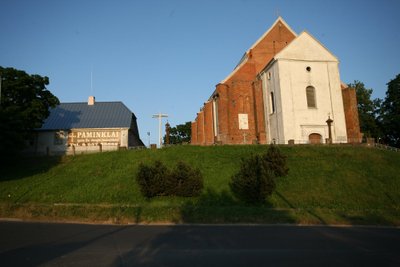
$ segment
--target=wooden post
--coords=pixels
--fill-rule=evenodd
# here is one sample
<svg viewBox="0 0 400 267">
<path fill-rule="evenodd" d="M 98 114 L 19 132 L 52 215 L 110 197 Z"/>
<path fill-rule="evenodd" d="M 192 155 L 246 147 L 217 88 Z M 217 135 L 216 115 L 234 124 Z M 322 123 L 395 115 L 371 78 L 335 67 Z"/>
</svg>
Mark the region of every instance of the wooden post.
<svg viewBox="0 0 400 267">
<path fill-rule="evenodd" d="M 327 143 L 332 144 L 332 136 L 331 125 L 333 121 L 330 117 L 331 116 L 328 116 L 328 120 L 326 122 L 328 126 L 328 138 L 329 136 L 328 140 L 329 139 Z"/>
<path fill-rule="evenodd" d="M 167 122 L 165 125 L 166 137 L 165 141 L 165 145 L 169 145 L 170 143 L 170 124 Z"/>
</svg>

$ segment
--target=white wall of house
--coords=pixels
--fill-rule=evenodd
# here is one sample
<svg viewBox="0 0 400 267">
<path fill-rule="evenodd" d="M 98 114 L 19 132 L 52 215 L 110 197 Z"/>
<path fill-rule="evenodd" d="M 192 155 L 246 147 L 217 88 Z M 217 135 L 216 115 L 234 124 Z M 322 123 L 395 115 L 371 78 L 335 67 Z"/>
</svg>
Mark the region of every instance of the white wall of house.
<svg viewBox="0 0 400 267">
<path fill-rule="evenodd" d="M 122 147 L 128 148 L 128 128 L 114 128 L 110 129 L 78 129 L 54 131 L 41 131 L 37 132 L 37 137 L 34 145 L 32 149 L 34 153 L 41 154 L 59 155 L 64 154 L 76 154 L 100 152 L 100 143 L 101 145 L 101 151 L 110 151 L 117 150 Z M 75 139 L 71 138 L 71 134 L 75 134 Z"/>
<path fill-rule="evenodd" d="M 338 64 L 338 60 L 333 55 L 308 33 L 303 32 L 283 50 L 275 56 L 274 60 L 264 71 L 261 77 L 263 81 L 265 97 L 266 121 L 268 141 L 284 144 L 293 139 L 295 143 L 308 143 L 310 134 L 315 133 L 321 135 L 323 143 L 328 136 L 328 127 L 326 121 L 329 117 L 333 120 L 332 127 L 332 142 L 337 143 L 347 143 L 347 138 Z M 315 107 L 308 107 L 306 89 L 309 85 L 315 88 Z M 275 98 L 275 112 L 271 114 L 271 91 Z"/>
</svg>

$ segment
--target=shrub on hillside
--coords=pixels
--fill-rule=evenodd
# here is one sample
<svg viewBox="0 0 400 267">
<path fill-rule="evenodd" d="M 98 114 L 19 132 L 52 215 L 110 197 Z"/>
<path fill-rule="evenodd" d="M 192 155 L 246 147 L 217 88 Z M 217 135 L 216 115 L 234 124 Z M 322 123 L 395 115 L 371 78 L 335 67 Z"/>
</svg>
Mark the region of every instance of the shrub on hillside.
<svg viewBox="0 0 400 267">
<path fill-rule="evenodd" d="M 170 172 L 164 164 L 160 161 L 155 161 L 152 165 L 148 166 L 141 163 L 140 164 L 138 169 L 138 173 L 136 179 L 139 185 L 141 193 L 146 197 L 149 198 L 157 196 L 161 196 L 165 195 L 169 191 L 171 186 L 169 182 L 170 180 Z"/>
<path fill-rule="evenodd" d="M 203 178 L 201 173 L 199 169 L 194 168 L 187 164 L 181 161 L 179 161 L 172 172 L 171 177 L 175 186 L 170 193 L 171 195 L 182 196 L 187 197 L 200 195 L 201 191 L 203 188 Z"/>
<path fill-rule="evenodd" d="M 276 177 L 282 177 L 287 175 L 289 170 L 286 163 L 286 156 L 284 156 L 276 145 L 271 144 L 269 147 L 267 152 L 263 155 L 263 159 L 268 166 L 268 168 L 272 170 L 274 173 Z"/>
<path fill-rule="evenodd" d="M 136 179 L 139 185 L 141 193 L 146 197 L 149 198 L 157 196 L 182 196 L 186 197 L 199 195 L 203 187 L 203 178 L 201 172 L 197 169 L 193 168 L 184 162 L 178 162 L 172 172 L 160 161 L 155 161 L 152 165 L 148 166 L 142 163 L 140 164 Z"/>
<path fill-rule="evenodd" d="M 230 187 L 235 197 L 247 203 L 255 204 L 264 202 L 267 197 L 270 196 L 275 188 L 275 176 L 273 170 L 269 169 L 269 164 L 267 164 L 262 156 L 258 155 L 252 155 L 249 159 L 242 159 L 242 160 L 239 172 L 232 176 L 230 184 Z"/>
</svg>

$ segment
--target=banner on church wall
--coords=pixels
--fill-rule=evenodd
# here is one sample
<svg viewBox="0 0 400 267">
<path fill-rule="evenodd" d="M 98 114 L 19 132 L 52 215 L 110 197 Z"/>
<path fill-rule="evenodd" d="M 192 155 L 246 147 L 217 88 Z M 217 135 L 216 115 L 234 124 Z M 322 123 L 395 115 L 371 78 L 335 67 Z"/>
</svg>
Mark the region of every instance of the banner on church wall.
<svg viewBox="0 0 400 267">
<path fill-rule="evenodd" d="M 239 128 L 240 129 L 247 130 L 249 129 L 248 120 L 248 114 L 238 114 Z"/>
<path fill-rule="evenodd" d="M 118 145 L 120 142 L 120 131 L 112 130 L 71 130 L 68 135 L 68 145 L 93 145 L 104 144 L 104 143 L 112 145 Z"/>
</svg>

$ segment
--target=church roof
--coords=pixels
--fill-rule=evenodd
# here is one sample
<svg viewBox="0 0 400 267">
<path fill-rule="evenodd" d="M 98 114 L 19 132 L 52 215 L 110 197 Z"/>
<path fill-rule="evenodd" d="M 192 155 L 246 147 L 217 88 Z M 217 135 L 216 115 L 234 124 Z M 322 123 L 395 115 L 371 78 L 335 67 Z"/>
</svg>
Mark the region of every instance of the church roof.
<svg viewBox="0 0 400 267">
<path fill-rule="evenodd" d="M 278 25 L 282 24 L 295 36 L 297 36 L 296 32 L 291 29 L 289 25 L 285 22 L 283 18 L 279 16 L 269 29 L 246 51 L 239 62 L 231 73 L 223 80 L 219 83 L 224 83 L 230 79 L 247 61 L 248 59 L 249 52 L 253 49 L 265 38 L 266 38 L 269 33 Z"/>
<path fill-rule="evenodd" d="M 78 128 L 130 128 L 132 119 L 137 117 L 121 102 L 97 102 L 92 105 L 88 105 L 85 101 L 79 103 L 62 103 L 56 107 L 50 110 L 50 115 L 44 122 L 42 126 L 39 130 L 56 130 Z"/>
</svg>

